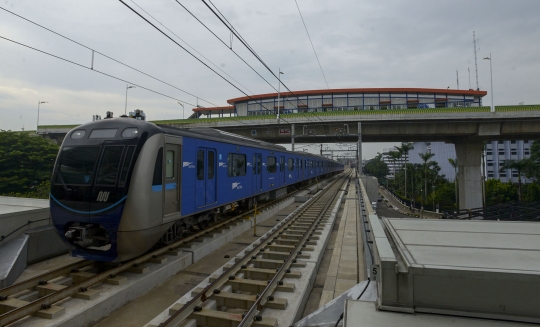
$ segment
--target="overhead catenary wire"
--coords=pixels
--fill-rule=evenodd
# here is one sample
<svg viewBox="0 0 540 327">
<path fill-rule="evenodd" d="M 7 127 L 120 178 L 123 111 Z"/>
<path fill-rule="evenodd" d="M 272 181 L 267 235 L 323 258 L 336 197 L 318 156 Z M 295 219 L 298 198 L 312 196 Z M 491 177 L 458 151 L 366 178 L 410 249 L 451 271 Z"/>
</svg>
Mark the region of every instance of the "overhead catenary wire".
<svg viewBox="0 0 540 327">
<path fill-rule="evenodd" d="M 0 34 L 0 38 L 8 41 L 22 46 L 36 51 L 67 62 L 86 69 L 112 78 L 123 82 L 128 83 L 137 87 L 168 98 L 185 103 L 190 105 L 195 106 L 194 104 L 187 102 L 165 94 L 148 88 L 143 86 L 121 78 L 112 75 L 98 70 L 94 68 L 94 69 L 59 56 L 53 54 L 22 43 L 2 36 Z"/>
<path fill-rule="evenodd" d="M 162 80 L 140 70 L 136 68 L 124 63 L 101 52 L 72 39 L 53 30 L 31 20 L 9 10 L 0 6 L 0 10 L 1 9 L 11 14 L 24 20 L 37 26 L 50 32 L 74 43 L 85 48 L 94 52 L 104 57 L 122 65 L 138 72 L 144 75 L 160 82 L 201 100 L 212 105 L 219 106 L 213 103 L 191 93 Z M 191 104 L 181 100 L 177 100 L 187 104 Z"/>
<path fill-rule="evenodd" d="M 249 98 L 253 98 L 252 97 L 236 85 L 220 74 L 207 64 L 184 47 L 154 24 L 122 0 L 118 0 L 137 15 L 146 22 L 182 49 L 213 72 L 220 77 L 225 81 L 243 94 Z M 282 119 L 286 122 L 290 124 L 291 123 L 284 119 Z"/>
<path fill-rule="evenodd" d="M 219 67 L 209 59 L 198 51 L 183 39 L 166 26 L 153 16 L 147 11 L 134 1 L 130 0 L 133 4 L 134 4 L 144 12 L 158 23 L 184 43 L 195 52 L 214 66 L 241 86 L 247 90 L 252 93 L 254 93 L 247 88 L 247 87 L 243 85 L 238 81 L 222 69 Z"/>
<path fill-rule="evenodd" d="M 298 96 L 284 83 L 281 80 L 269 67 L 262 59 L 233 26 L 219 10 L 210 0 L 209 1 L 215 9 L 215 10 L 211 8 L 205 0 L 201 0 L 207 7 L 229 30 L 259 61 L 276 79 L 278 79 L 279 83 L 285 87 L 290 94 L 303 104 L 302 100 L 300 100 Z M 321 121 L 323 121 L 321 118 L 308 111 L 308 113 L 316 118 Z M 271 85 L 272 88 L 277 91 L 275 87 Z M 197 19 L 200 23 L 204 25 L 204 24 Z M 223 44 L 227 45 L 220 39 Z M 180 4 L 178 0 L 174 0 L 177 2 Z M 211 32 L 216 36 L 215 33 Z"/>
<path fill-rule="evenodd" d="M 306 31 L 308 37 L 310 42 L 316 58 L 327 87 L 329 90 L 329 86 L 328 84 L 323 70 L 314 46 L 309 33 L 302 14 L 298 4 L 297 0 L 295 0 L 296 5 L 298 9 L 300 16 Z"/>
</svg>

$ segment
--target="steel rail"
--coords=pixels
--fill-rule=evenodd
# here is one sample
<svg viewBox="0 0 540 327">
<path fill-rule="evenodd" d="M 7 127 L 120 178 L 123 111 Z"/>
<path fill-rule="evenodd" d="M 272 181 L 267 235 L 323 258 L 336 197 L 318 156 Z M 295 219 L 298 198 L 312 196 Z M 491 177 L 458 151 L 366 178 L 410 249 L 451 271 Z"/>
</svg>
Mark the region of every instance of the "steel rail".
<svg viewBox="0 0 540 327">
<path fill-rule="evenodd" d="M 138 266 L 147 261 L 171 251 L 185 244 L 209 233 L 232 222 L 242 218 L 254 212 L 254 208 L 239 215 L 226 220 L 206 229 L 163 247 L 122 264 L 119 266 L 98 274 L 80 283 L 69 286 L 63 289 L 40 298 L 24 306 L 9 311 L 0 315 L 0 326 L 5 326 L 25 317 L 33 314 L 40 310 L 50 308 L 51 305 L 77 293 L 82 292 L 91 287 L 134 267 Z M 290 197 L 304 188 L 302 188 L 285 196 L 265 204 L 258 209 L 265 208 Z M 13 289 L 18 288 L 20 284 L 16 284 Z M 43 280 L 47 273 L 41 276 Z M 30 282 L 28 285 L 32 286 Z"/>
<path fill-rule="evenodd" d="M 268 296 L 272 294 L 277 286 L 278 281 L 282 280 L 285 274 L 289 269 L 294 260 L 296 260 L 296 256 L 300 254 L 301 250 L 305 243 L 313 234 L 314 229 L 318 226 L 320 221 L 326 214 L 338 196 L 338 192 L 335 192 L 331 198 L 326 202 L 323 208 L 314 220 L 308 230 L 296 246 L 294 250 L 291 251 L 291 255 L 287 258 L 285 262 L 274 276 L 265 289 L 261 293 L 247 314 L 245 314 L 242 320 L 239 324 L 238 327 L 250 326 L 257 317 L 258 313 L 262 310 L 262 306 L 267 302 Z M 348 179 L 348 176 L 345 176 L 345 183 Z"/>
<path fill-rule="evenodd" d="M 63 276 L 68 274 L 75 269 L 80 269 L 94 264 L 94 261 L 82 260 L 81 260 L 63 267 L 50 271 L 32 278 L 2 289 L 0 289 L 0 302 L 8 296 L 15 294 L 19 292 L 33 287 L 39 285 L 43 281 L 48 281 L 57 277 Z"/>
<path fill-rule="evenodd" d="M 214 290 L 218 289 L 226 283 L 230 279 L 234 279 L 237 272 L 244 267 L 245 267 L 248 262 L 256 257 L 256 254 L 260 252 L 263 248 L 269 244 L 268 241 L 276 237 L 283 229 L 287 227 L 306 211 L 314 203 L 327 192 L 320 192 L 313 197 L 310 201 L 310 204 L 304 207 L 286 221 L 282 221 L 278 224 L 279 228 L 270 235 L 265 238 L 242 258 L 234 263 L 231 267 L 222 273 L 221 275 L 208 285 L 199 293 L 166 320 L 159 325 L 159 327 L 164 327 L 177 326 L 189 316 L 192 312 L 209 298 L 207 294 L 210 290 Z M 337 179 L 325 188 L 329 189 L 340 179 Z M 282 269 L 284 274 L 287 269 L 283 269 L 284 265 L 281 266 L 280 273 Z M 275 275 L 272 280 L 278 281 Z M 291 255 L 289 259 L 293 256 Z"/>
</svg>

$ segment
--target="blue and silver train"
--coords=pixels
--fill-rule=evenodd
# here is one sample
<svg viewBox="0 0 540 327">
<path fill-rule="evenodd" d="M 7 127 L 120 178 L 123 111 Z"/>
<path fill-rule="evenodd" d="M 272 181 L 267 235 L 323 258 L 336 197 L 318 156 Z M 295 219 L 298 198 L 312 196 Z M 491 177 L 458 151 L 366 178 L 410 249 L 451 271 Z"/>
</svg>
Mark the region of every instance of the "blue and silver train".
<svg viewBox="0 0 540 327">
<path fill-rule="evenodd" d="M 283 147 L 212 129 L 178 129 L 131 118 L 110 118 L 81 125 L 68 133 L 60 149 L 52 177 L 50 200 L 51 215 L 55 228 L 70 250 L 71 255 L 97 261 L 119 262 L 133 258 L 146 252 L 158 242 L 172 242 L 193 225 L 203 229 L 219 214 L 238 207 L 249 209 L 256 200 L 276 197 L 287 192 L 287 188 L 317 177 L 341 172 L 344 168 L 342 164 L 316 155 L 286 151 Z"/>
</svg>

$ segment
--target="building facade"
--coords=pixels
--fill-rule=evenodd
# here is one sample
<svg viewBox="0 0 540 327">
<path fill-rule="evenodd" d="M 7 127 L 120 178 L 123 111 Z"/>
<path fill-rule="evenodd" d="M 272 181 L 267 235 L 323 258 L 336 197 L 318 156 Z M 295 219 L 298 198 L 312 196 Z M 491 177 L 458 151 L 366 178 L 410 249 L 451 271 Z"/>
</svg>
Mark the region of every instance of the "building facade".
<svg viewBox="0 0 540 327">
<path fill-rule="evenodd" d="M 486 95 L 487 91 L 470 90 L 433 89 L 418 88 L 353 88 L 347 89 L 311 90 L 265 94 L 243 97 L 227 100 L 231 107 L 199 108 L 192 109 L 199 117 L 203 115 L 210 116 L 215 115 L 232 114 L 238 116 L 275 115 L 279 112 L 284 114 L 333 111 L 358 110 L 390 110 L 403 109 L 436 108 L 475 107 L 482 105 L 482 97 Z"/>
<path fill-rule="evenodd" d="M 506 160 L 521 160 L 530 157 L 531 140 L 516 140 L 512 141 L 494 141 L 486 143 L 483 162 L 485 174 L 487 179 L 497 179 L 505 183 L 511 181 L 514 183 L 518 183 L 518 172 L 513 169 L 502 169 Z M 441 142 L 413 142 L 414 149 L 409 152 L 409 163 L 423 164 L 419 154 L 429 152 L 436 154 L 431 160 L 436 161 L 441 168 L 440 174 L 444 174 L 447 179 L 452 182 L 455 178 L 455 170 L 449 162 L 448 158 L 456 159 L 456 154 L 454 145 Z M 522 183 L 530 183 L 531 181 L 522 175 Z"/>
</svg>

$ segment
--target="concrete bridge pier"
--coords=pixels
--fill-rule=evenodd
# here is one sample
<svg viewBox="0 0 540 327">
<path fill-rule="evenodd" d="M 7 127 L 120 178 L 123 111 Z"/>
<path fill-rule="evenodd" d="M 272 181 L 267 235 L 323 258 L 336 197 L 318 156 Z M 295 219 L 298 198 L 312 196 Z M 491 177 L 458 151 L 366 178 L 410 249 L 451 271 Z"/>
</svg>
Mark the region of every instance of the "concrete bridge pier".
<svg viewBox="0 0 540 327">
<path fill-rule="evenodd" d="M 481 162 L 481 155 L 483 147 L 482 141 L 463 141 L 465 142 L 455 143 L 458 166 L 459 199 L 460 210 L 461 209 L 479 208 L 483 206 L 482 195 Z"/>
</svg>

